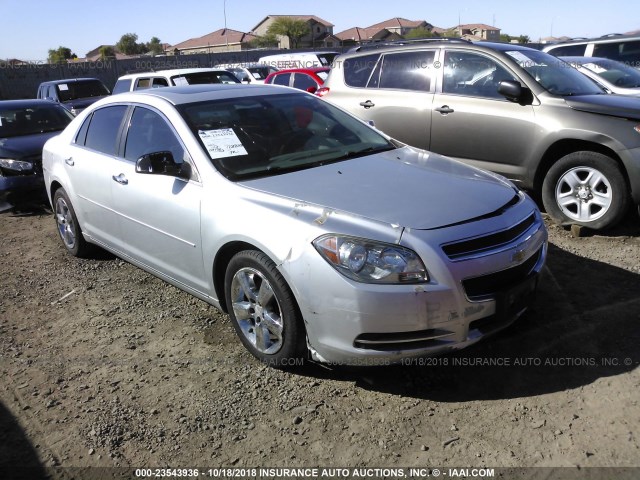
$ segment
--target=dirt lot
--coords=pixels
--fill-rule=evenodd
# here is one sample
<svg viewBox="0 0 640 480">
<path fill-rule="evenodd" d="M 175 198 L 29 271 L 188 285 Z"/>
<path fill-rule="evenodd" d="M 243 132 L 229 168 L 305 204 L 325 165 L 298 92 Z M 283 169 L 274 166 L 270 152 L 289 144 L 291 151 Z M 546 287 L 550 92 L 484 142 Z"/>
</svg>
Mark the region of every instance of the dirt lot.
<svg viewBox="0 0 640 480">
<path fill-rule="evenodd" d="M 52 466 L 55 478 L 79 478 L 67 467 L 114 466 L 189 468 L 198 467 L 432 467 L 607 466 L 640 467 L 640 221 L 631 214 L 624 226 L 606 234 L 575 238 L 565 230 L 550 225 L 550 250 L 535 307 L 513 327 L 489 340 L 454 355 L 425 360 L 423 365 L 369 369 L 329 369 L 312 363 L 285 373 L 260 365 L 243 349 L 226 317 L 208 305 L 107 254 L 86 261 L 68 257 L 58 240 L 50 213 L 37 211 L 0 214 L 0 376 L 0 478 L 11 478 L 17 465 L 34 468 L 36 473 Z"/>
</svg>

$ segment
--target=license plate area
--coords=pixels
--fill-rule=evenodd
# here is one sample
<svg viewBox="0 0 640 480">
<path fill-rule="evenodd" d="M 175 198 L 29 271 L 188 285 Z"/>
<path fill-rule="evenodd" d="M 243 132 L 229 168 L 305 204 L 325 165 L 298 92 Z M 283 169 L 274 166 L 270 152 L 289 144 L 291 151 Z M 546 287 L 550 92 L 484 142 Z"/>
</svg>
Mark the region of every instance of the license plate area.
<svg viewBox="0 0 640 480">
<path fill-rule="evenodd" d="M 499 293 L 496 297 L 497 305 L 497 312 L 501 319 L 509 319 L 520 315 L 526 308 L 530 306 L 534 299 L 537 288 L 538 278 L 537 274 L 528 278 L 523 282 L 512 288 Z"/>
</svg>

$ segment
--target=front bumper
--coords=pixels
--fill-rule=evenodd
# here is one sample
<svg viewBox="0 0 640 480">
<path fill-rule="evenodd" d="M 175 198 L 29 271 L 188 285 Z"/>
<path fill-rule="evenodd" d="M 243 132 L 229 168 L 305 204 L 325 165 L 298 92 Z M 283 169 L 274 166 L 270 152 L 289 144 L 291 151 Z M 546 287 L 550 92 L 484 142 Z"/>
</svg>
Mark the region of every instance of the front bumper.
<svg viewBox="0 0 640 480">
<path fill-rule="evenodd" d="M 478 253 L 449 258 L 441 246 L 453 238 L 467 238 L 467 232 L 478 230 L 478 225 L 453 227 L 433 232 L 408 232 L 400 243 L 418 252 L 427 267 L 431 279 L 429 283 L 412 285 L 377 285 L 354 282 L 340 275 L 322 259 L 302 258 L 286 267 L 305 270 L 291 273 L 305 277 L 297 293 L 299 305 L 306 324 L 309 348 L 314 359 L 327 363 L 364 366 L 398 363 L 405 359 L 439 354 L 466 347 L 510 325 L 525 311 L 533 297 L 547 253 L 547 232 L 537 210 L 531 225 L 511 240 Z M 492 219 L 482 221 L 480 227 L 495 224 Z M 314 250 L 306 254 L 320 257 Z M 524 202 L 531 208 L 532 202 Z"/>
<path fill-rule="evenodd" d="M 44 180 L 42 175 L 40 174 L 14 175 L 6 176 L 0 173 L 0 198 L 5 199 L 12 197 L 31 197 L 40 193 L 44 196 L 45 192 Z"/>
</svg>

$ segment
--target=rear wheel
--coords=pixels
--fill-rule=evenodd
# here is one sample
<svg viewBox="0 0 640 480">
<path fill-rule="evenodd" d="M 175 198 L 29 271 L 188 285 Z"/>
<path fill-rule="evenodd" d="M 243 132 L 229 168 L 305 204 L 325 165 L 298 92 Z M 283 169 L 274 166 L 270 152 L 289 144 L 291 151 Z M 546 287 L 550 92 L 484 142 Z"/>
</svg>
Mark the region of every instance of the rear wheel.
<svg viewBox="0 0 640 480">
<path fill-rule="evenodd" d="M 616 161 L 603 154 L 587 151 L 573 152 L 563 157 L 550 168 L 543 182 L 542 198 L 545 209 L 555 222 L 562 224 L 576 224 L 595 229 L 603 229 L 614 225 L 623 218 L 629 203 L 629 191 L 624 177 Z"/>
<path fill-rule="evenodd" d="M 72 205 L 64 189 L 60 188 L 55 192 L 53 200 L 54 214 L 56 221 L 58 233 L 66 250 L 72 255 L 78 257 L 84 257 L 90 252 L 90 245 L 85 241 Z"/>
<path fill-rule="evenodd" d="M 228 265 L 225 277 L 225 295 L 230 317 L 237 334 L 244 345 L 256 358 L 269 365 L 280 368 L 297 365 L 306 353 L 306 337 L 301 316 L 291 290 L 273 262 L 262 252 L 250 250 L 240 252 L 233 257 Z"/>
</svg>

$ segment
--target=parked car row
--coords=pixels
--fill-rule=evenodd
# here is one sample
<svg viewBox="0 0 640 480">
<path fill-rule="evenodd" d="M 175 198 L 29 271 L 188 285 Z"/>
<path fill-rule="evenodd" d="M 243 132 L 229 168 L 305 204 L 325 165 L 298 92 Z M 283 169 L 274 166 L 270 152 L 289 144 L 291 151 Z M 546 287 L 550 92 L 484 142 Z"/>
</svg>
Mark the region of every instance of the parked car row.
<svg viewBox="0 0 640 480">
<path fill-rule="evenodd" d="M 547 253 L 547 232 L 536 204 L 516 185 L 540 193 L 547 212 L 558 221 L 603 229 L 617 223 L 631 202 L 640 202 L 640 99 L 607 94 L 600 86 L 565 63 L 545 53 L 514 45 L 432 40 L 404 45 L 376 45 L 343 55 L 331 66 L 275 71 L 264 78 L 265 85 L 242 85 L 260 82 L 263 71 L 244 83 L 222 68 L 145 73 L 122 76 L 115 95 L 102 98 L 73 117 L 54 102 L 40 102 L 61 111 L 69 124 L 44 144 L 42 163 L 44 184 L 62 244 L 71 255 L 85 256 L 98 245 L 228 313 L 241 342 L 257 359 L 273 366 L 288 366 L 294 359 L 310 357 L 321 362 L 364 364 L 386 363 L 463 348 L 513 323 L 530 306 Z M 0 117 L 1 125 L 14 128 L 18 113 Z M 26 161 L 6 164 L 27 169 Z"/>
</svg>

